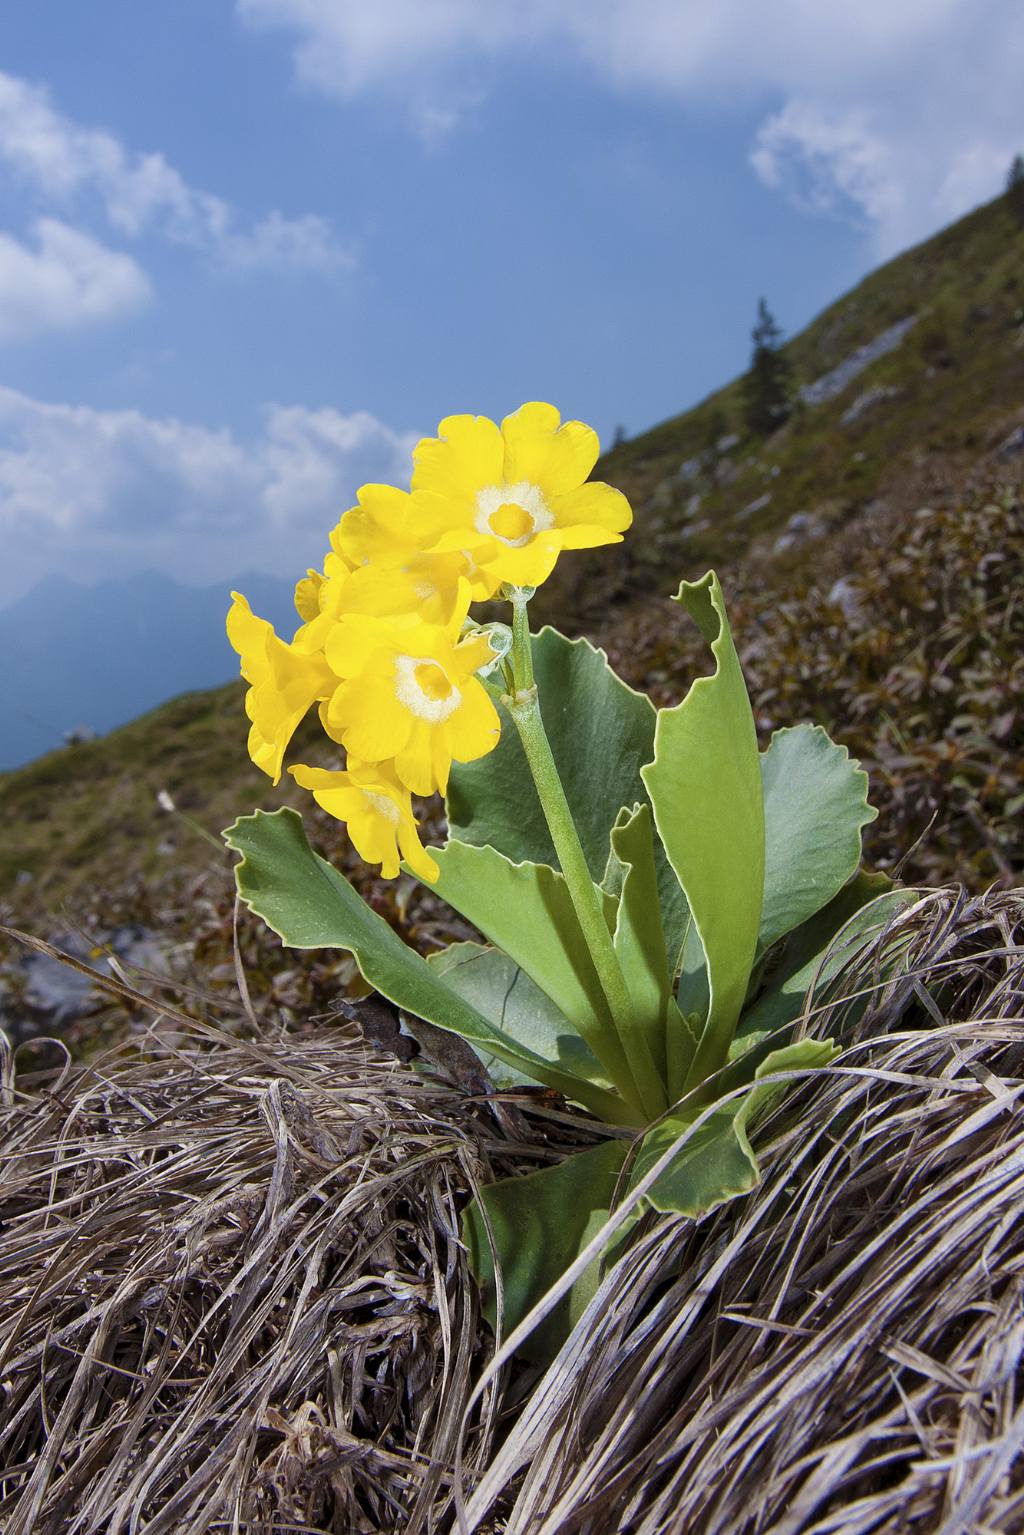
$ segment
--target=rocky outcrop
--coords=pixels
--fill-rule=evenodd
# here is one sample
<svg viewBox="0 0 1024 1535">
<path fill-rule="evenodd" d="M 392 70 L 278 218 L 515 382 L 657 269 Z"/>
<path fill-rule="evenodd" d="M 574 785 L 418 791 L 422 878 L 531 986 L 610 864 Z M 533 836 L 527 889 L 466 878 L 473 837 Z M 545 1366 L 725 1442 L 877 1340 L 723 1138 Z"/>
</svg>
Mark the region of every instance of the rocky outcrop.
<svg viewBox="0 0 1024 1535">
<path fill-rule="evenodd" d="M 910 315 L 893 324 L 868 343 L 858 349 L 831 370 L 800 390 L 800 398 L 808 405 L 821 405 L 839 396 L 850 383 L 877 360 L 898 347 L 917 321 L 918 315 Z"/>
</svg>

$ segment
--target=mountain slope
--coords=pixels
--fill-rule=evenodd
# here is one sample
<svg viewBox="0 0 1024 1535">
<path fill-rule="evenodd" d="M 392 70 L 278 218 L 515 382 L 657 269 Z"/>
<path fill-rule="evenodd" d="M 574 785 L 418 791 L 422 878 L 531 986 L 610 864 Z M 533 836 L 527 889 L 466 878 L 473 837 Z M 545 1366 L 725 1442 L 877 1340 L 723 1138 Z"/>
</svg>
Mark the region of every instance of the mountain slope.
<svg viewBox="0 0 1024 1535">
<path fill-rule="evenodd" d="M 609 604 L 674 589 L 679 577 L 738 560 L 766 569 L 780 559 L 788 568 L 814 556 L 814 548 L 879 500 L 901 509 L 962 487 L 978 464 L 1004 465 L 1024 458 L 1024 228 L 1003 196 L 884 265 L 821 314 L 785 347 L 801 396 L 788 424 L 765 441 L 743 435 L 740 378 L 691 409 L 610 450 L 595 472 L 628 493 L 637 519 L 624 550 L 598 551 L 564 567 L 542 597 L 547 614 L 577 625 L 600 616 Z M 895 342 L 870 361 L 875 345 Z"/>
</svg>

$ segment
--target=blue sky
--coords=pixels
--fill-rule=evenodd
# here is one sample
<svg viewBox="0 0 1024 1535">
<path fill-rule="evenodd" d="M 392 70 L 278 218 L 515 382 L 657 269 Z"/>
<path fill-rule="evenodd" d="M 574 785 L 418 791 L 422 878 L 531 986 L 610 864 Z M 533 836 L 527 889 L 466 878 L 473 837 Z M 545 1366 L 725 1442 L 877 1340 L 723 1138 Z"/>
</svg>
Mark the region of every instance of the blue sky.
<svg viewBox="0 0 1024 1535">
<path fill-rule="evenodd" d="M 515 8 L 471 0 L 93 0 L 36 0 L 3 8 L 0 30 L 0 605 L 55 569 L 87 581 L 157 566 L 186 581 L 224 580 L 248 568 L 295 571 L 319 557 L 326 531 L 366 479 L 406 479 L 409 445 L 452 410 L 502 415 L 527 398 L 547 398 L 608 436 L 619 422 L 634 433 L 694 402 L 743 366 L 759 294 L 792 332 L 876 263 L 998 191 L 1013 152 L 1024 145 L 1024 8 L 1009 0 L 579 0 L 521 0 Z"/>
</svg>

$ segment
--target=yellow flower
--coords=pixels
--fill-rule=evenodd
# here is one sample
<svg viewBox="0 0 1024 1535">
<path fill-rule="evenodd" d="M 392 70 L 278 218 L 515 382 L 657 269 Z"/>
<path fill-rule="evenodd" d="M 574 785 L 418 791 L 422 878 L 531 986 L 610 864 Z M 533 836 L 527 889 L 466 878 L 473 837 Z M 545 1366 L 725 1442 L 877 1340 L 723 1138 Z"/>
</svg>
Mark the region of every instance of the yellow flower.
<svg viewBox="0 0 1024 1535">
<path fill-rule="evenodd" d="M 393 879 L 398 873 L 401 858 L 419 878 L 431 883 L 437 880 L 439 872 L 437 864 L 420 842 L 409 793 L 387 763 L 367 765 L 349 759 L 346 771 L 333 771 L 297 764 L 289 769 L 298 784 L 312 791 L 317 802 L 327 813 L 346 823 L 353 844 L 365 863 L 380 864 L 383 877 Z"/>
<path fill-rule="evenodd" d="M 227 636 L 241 659 L 241 675 L 250 685 L 246 697 L 245 709 L 252 723 L 247 746 L 251 760 L 277 783 L 281 775 L 283 755 L 296 728 L 314 702 L 328 697 L 338 683 L 321 650 L 311 653 L 281 640 L 270 623 L 253 614 L 244 595 L 232 593 L 233 602 L 227 618 Z"/>
<path fill-rule="evenodd" d="M 355 569 L 349 584 L 348 609 L 385 616 L 417 612 L 428 622 L 447 624 L 455 610 L 461 577 L 469 580 L 472 598 L 479 601 L 492 595 L 494 588 L 468 555 L 458 550 L 440 553 L 424 552 L 422 530 L 424 510 L 410 493 L 388 485 L 368 484 L 358 490 L 358 505 L 345 513 L 330 537 L 333 551 Z M 438 519 L 432 507 L 431 530 Z"/>
<path fill-rule="evenodd" d="M 313 569 L 308 569 L 306 577 L 299 580 L 295 586 L 294 600 L 296 611 L 305 624 L 313 621 L 320 616 L 320 594 L 326 580 L 325 574 Z"/>
<path fill-rule="evenodd" d="M 333 551 L 326 556 L 323 571 L 309 569 L 305 578 L 300 579 L 295 588 L 294 600 L 297 613 L 303 621 L 293 637 L 292 644 L 299 649 L 308 652 L 323 651 L 326 636 L 339 614 L 344 609 L 352 567 L 339 553 Z"/>
<path fill-rule="evenodd" d="M 326 658 L 341 681 L 321 715 L 329 734 L 357 761 L 377 763 L 393 759 L 398 778 L 417 796 L 446 790 L 452 760 L 467 762 L 483 756 L 497 744 L 500 730 L 498 716 L 488 694 L 474 673 L 494 656 L 486 636 L 478 633 L 456 642 L 469 596 L 465 592 L 451 623 L 444 627 L 409 618 L 387 619 L 344 614 L 327 637 Z"/>
<path fill-rule="evenodd" d="M 533 401 L 504 419 L 500 428 L 486 417 L 450 416 L 440 423 L 438 438 L 422 440 L 414 452 L 413 501 L 424 548 L 436 553 L 458 551 L 471 556 L 494 591 L 500 583 L 534 587 L 548 578 L 562 549 L 587 548 L 618 542 L 633 518 L 624 495 L 601 482 L 586 482 L 600 451 L 597 435 L 578 420 L 560 424 L 560 414 L 553 406 Z"/>
</svg>

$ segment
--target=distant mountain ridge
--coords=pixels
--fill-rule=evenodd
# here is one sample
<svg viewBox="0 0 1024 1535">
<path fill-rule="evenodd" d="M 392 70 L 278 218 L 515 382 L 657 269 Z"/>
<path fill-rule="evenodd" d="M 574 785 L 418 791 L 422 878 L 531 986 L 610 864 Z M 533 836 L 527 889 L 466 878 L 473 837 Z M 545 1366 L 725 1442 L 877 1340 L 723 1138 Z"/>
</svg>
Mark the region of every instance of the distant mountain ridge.
<svg viewBox="0 0 1024 1535">
<path fill-rule="evenodd" d="M 47 578 L 21 599 L 0 610 L 0 652 L 6 661 L 0 675 L 0 772 L 16 768 L 63 744 L 67 733 L 80 730 L 101 735 L 178 694 L 226 682 L 238 671 L 224 631 L 231 587 L 245 591 L 255 609 L 287 633 L 297 622 L 292 604 L 293 582 L 257 572 L 202 587 L 186 586 L 156 570 L 126 579 L 110 579 L 87 588 L 59 574 Z"/>
</svg>

